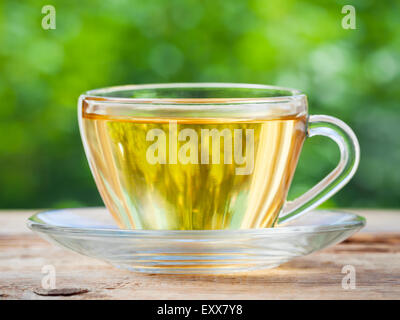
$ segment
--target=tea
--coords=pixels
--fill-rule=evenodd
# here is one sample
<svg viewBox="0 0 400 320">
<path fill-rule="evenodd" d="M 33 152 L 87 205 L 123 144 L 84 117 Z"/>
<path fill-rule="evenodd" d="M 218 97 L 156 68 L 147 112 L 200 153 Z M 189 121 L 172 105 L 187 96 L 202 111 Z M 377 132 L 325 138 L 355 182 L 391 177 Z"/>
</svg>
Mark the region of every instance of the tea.
<svg viewBox="0 0 400 320">
<path fill-rule="evenodd" d="M 213 119 L 170 119 L 118 117 L 109 115 L 87 114 L 83 112 L 82 133 L 87 144 L 86 149 L 95 180 L 104 202 L 121 228 L 134 229 L 196 230 L 213 229 L 241 229 L 270 227 L 274 226 L 287 194 L 305 136 L 306 116 L 289 116 L 263 120 Z"/>
</svg>

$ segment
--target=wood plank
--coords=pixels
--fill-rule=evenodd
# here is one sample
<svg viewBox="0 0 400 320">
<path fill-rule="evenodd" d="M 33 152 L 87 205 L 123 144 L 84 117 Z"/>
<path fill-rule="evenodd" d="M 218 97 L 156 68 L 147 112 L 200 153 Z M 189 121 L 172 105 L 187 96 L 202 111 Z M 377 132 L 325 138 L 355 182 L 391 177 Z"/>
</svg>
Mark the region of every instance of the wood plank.
<svg viewBox="0 0 400 320">
<path fill-rule="evenodd" d="M 229 275 L 166 275 L 140 274 L 116 269 L 107 264 L 52 245 L 43 240 L 33 233 L 25 226 L 26 220 L 34 211 L 0 211 L 0 299 L 229 299 L 400 299 L 400 211 L 392 210 L 349 210 L 367 217 L 368 223 L 366 228 L 346 241 L 335 246 L 285 264 L 276 269 Z M 57 289 L 73 288 L 78 289 L 88 289 L 88 292 L 67 296 L 44 296 L 36 294 L 35 289 L 40 288 L 43 275 L 41 271 L 44 265 L 53 265 L 57 273 Z M 348 264 L 356 268 L 356 288 L 347 290 L 342 289 L 342 268 Z"/>
</svg>

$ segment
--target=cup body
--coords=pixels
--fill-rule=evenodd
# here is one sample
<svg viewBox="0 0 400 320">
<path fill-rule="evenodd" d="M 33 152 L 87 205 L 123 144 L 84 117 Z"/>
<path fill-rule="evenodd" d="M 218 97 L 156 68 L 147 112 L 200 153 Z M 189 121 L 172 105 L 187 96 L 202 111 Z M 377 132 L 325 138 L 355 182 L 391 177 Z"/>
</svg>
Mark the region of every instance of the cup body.
<svg viewBox="0 0 400 320">
<path fill-rule="evenodd" d="M 201 83 L 194 84 L 137 85 L 109 88 L 90 91 L 79 98 L 79 119 L 81 134 L 87 157 L 98 189 L 106 206 L 121 228 L 133 229 L 188 230 L 238 229 L 274 227 L 287 195 L 306 134 L 307 122 L 307 98 L 297 90 L 258 85 Z"/>
</svg>

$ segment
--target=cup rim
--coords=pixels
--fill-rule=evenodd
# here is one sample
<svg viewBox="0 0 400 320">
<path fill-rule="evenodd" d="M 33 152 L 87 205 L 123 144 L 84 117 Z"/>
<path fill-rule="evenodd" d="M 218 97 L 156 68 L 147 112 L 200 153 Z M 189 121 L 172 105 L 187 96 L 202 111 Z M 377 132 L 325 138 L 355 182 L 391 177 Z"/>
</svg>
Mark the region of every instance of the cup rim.
<svg viewBox="0 0 400 320">
<path fill-rule="evenodd" d="M 98 103 L 108 103 L 106 102 L 129 104 L 161 104 L 176 105 L 199 104 L 204 105 L 211 104 L 215 106 L 228 104 L 281 103 L 291 103 L 304 100 L 307 96 L 300 90 L 287 87 L 258 84 L 235 83 L 215 82 L 201 82 L 185 83 L 180 83 L 139 84 L 133 84 L 107 87 L 90 90 L 83 93 L 80 98 L 84 100 L 94 100 Z M 134 98 L 117 96 L 115 93 L 135 90 L 158 89 L 191 89 L 189 88 L 198 89 L 200 88 L 211 89 L 215 88 L 220 89 L 247 89 L 260 90 L 283 91 L 289 93 L 285 95 L 281 95 L 261 97 L 243 97 L 237 98 L 228 96 L 223 98 L 215 97 L 206 98 L 202 97 L 194 98 L 157 98 L 153 97 L 143 98 Z"/>
</svg>

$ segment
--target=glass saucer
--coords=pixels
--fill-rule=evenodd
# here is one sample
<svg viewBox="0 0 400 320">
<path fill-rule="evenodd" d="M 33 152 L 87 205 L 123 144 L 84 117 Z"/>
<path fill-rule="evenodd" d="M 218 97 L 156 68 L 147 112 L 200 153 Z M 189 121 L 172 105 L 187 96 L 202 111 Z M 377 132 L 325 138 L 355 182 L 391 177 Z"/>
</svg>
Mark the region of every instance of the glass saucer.
<svg viewBox="0 0 400 320">
<path fill-rule="evenodd" d="M 361 229 L 365 224 L 365 219 L 354 214 L 333 210 L 315 210 L 285 225 L 274 228 L 239 230 L 208 230 L 184 231 L 150 230 L 122 230 L 118 228 L 105 208 L 78 208 L 47 211 L 35 214 L 28 221 L 28 226 L 49 241 L 85 255 L 106 261 L 118 267 L 138 272 L 157 273 L 188 273 L 192 274 L 227 273 L 275 267 L 294 258 L 305 255 L 342 241 Z"/>
</svg>

